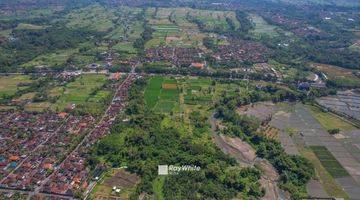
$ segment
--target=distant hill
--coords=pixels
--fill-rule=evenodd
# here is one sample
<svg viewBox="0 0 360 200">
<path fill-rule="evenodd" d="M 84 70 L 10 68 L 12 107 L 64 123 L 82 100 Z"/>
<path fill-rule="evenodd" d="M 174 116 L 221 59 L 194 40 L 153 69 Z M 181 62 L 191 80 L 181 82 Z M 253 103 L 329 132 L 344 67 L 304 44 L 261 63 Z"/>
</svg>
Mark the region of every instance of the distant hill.
<svg viewBox="0 0 360 200">
<path fill-rule="evenodd" d="M 357 6 L 355 7 L 360 6 L 360 1 L 358 0 L 270 0 L 268 1 L 276 2 L 280 2 L 293 4 L 302 5 L 318 4 L 319 5 L 328 5 L 343 6 L 348 7 Z"/>
</svg>

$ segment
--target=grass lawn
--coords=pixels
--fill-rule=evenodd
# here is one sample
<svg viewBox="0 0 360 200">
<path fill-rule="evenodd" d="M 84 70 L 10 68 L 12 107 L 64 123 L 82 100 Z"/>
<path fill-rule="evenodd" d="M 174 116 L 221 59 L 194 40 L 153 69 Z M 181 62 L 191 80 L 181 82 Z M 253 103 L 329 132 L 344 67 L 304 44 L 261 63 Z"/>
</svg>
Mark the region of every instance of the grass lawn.
<svg viewBox="0 0 360 200">
<path fill-rule="evenodd" d="M 312 114 L 323 127 L 327 130 L 333 129 L 337 129 L 337 128 L 343 131 L 355 130 L 357 128 L 352 125 L 348 123 L 340 118 L 331 113 L 327 112 L 323 112 L 320 108 L 314 106 L 310 106 L 310 110 Z"/>
<path fill-rule="evenodd" d="M 68 83 L 65 87 L 63 92 L 60 96 L 56 103 L 52 106 L 52 109 L 59 110 L 63 110 L 68 104 L 73 103 L 78 104 L 86 102 L 90 96 L 90 94 L 98 88 L 100 88 L 106 81 L 106 77 L 103 75 L 90 74 L 92 75 L 84 75 L 79 77 L 73 82 Z"/>
<path fill-rule="evenodd" d="M 185 104 L 194 105 L 207 105 L 211 104 L 213 95 L 212 87 L 210 86 L 211 82 L 211 79 L 205 78 L 198 78 L 196 79 L 190 78 L 183 81 L 182 80 L 183 92 L 184 102 Z"/>
<path fill-rule="evenodd" d="M 331 175 L 322 165 L 320 161 L 316 156 L 310 149 L 302 149 L 301 154 L 305 157 L 314 165 L 316 172 L 317 176 L 319 177 L 320 181 L 323 186 L 325 190 L 331 197 L 335 197 L 340 198 L 349 199 L 348 195 L 343 190 L 340 185 L 339 186 Z"/>
<path fill-rule="evenodd" d="M 161 91 L 161 92 L 159 96 L 161 100 L 170 101 L 172 101 L 177 102 L 179 99 L 179 93 L 178 89 L 164 89 L 164 87 Z"/>
<path fill-rule="evenodd" d="M 0 97 L 1 99 L 3 95 L 13 95 L 19 90 L 25 89 L 28 86 L 18 86 L 18 84 L 25 83 L 31 83 L 30 77 L 26 75 L 12 75 L 10 76 L 0 76 Z"/>
<path fill-rule="evenodd" d="M 336 159 L 327 149 L 326 147 L 322 146 L 310 146 L 311 150 L 313 151 L 324 167 L 331 175 L 331 176 L 335 178 L 339 178 L 349 176 L 348 172 L 346 171 Z"/>
</svg>

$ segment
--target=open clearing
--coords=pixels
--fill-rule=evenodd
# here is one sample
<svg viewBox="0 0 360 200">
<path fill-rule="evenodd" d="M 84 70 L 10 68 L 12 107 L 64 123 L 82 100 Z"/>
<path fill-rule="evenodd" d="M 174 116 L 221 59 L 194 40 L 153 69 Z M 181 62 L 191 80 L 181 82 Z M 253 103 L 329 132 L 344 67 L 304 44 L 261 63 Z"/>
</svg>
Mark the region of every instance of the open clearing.
<svg viewBox="0 0 360 200">
<path fill-rule="evenodd" d="M 28 84 L 32 82 L 30 79 L 30 77 L 26 75 L 13 75 L 9 76 L 0 76 L 0 99 L 1 99 L 3 95 L 13 95 L 19 90 L 25 89 L 28 86 L 24 86 L 21 84 Z"/>
<path fill-rule="evenodd" d="M 276 31 L 276 27 L 269 24 L 260 16 L 256 14 L 249 14 L 249 17 L 251 21 L 255 24 L 255 28 L 253 32 L 253 33 L 258 34 L 266 34 L 272 36 L 276 36 L 278 35 Z"/>
<path fill-rule="evenodd" d="M 15 28 L 18 30 L 39 30 L 44 28 L 45 27 L 41 26 L 30 24 L 21 23 Z"/>
<path fill-rule="evenodd" d="M 91 93 L 97 89 L 101 88 L 101 86 L 105 84 L 106 78 L 104 75 L 95 75 L 91 74 L 93 75 L 84 75 L 79 77 L 73 82 L 71 82 L 66 85 L 62 94 L 55 104 L 51 107 L 55 110 L 62 110 L 68 106 L 68 105 L 73 103 L 77 105 L 83 103 L 89 99 Z"/>
<path fill-rule="evenodd" d="M 123 169 L 113 169 L 97 184 L 92 193 L 92 196 L 96 199 L 100 199 L 104 200 L 111 199 L 129 199 L 131 193 L 135 191 L 135 187 L 140 181 L 140 179 L 137 175 L 127 172 Z M 116 189 L 120 189 L 120 193 L 113 190 L 114 186 Z"/>
<path fill-rule="evenodd" d="M 323 72 L 327 75 L 333 77 L 341 77 L 356 78 L 356 77 L 353 73 L 355 70 L 348 69 L 339 67 L 332 65 L 323 64 L 319 63 L 313 63 L 312 65 L 319 70 Z"/>
<path fill-rule="evenodd" d="M 70 28 L 88 28 L 88 29 L 100 32 L 105 32 L 109 30 L 114 27 L 113 20 L 115 20 L 116 16 L 114 15 L 113 10 L 108 10 L 103 7 L 99 5 L 94 5 L 75 11 L 77 12 L 72 12 L 67 15 L 65 19 L 68 22 L 67 25 Z"/>
</svg>

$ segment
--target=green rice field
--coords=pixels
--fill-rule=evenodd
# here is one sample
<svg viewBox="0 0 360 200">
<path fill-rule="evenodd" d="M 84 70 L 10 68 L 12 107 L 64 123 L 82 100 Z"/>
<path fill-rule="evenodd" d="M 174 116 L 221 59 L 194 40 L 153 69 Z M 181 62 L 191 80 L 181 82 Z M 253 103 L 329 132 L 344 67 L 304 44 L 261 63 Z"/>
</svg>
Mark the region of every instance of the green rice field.
<svg viewBox="0 0 360 200">
<path fill-rule="evenodd" d="M 149 80 L 149 81 L 148 85 L 145 91 L 145 100 L 149 108 L 153 109 L 157 112 L 161 112 L 168 113 L 172 111 L 175 107 L 177 105 L 179 105 L 179 90 L 176 86 L 177 84 L 176 80 L 160 77 L 154 77 Z M 175 88 L 168 88 L 167 89 L 166 84 L 171 86 Z"/>
<path fill-rule="evenodd" d="M 336 159 L 327 149 L 326 147 L 322 146 L 312 146 L 310 147 L 315 154 L 317 156 L 321 163 L 328 172 L 335 178 L 339 178 L 349 176 L 348 172 L 346 171 Z"/>
</svg>

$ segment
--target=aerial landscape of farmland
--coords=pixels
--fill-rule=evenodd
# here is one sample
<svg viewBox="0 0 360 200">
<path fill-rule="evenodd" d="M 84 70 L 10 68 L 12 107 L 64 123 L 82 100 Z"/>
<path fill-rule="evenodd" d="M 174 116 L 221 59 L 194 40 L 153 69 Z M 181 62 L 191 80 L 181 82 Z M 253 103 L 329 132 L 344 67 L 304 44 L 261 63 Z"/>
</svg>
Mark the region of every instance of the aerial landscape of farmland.
<svg viewBox="0 0 360 200">
<path fill-rule="evenodd" d="M 360 4 L 355 0 L 328 1 L 312 0 L 230 0 L 224 1 L 200 0 L 77 0 L 2 0 L 0 7 L 0 199 L 61 200 L 87 199 L 102 200 L 146 199 L 167 200 L 219 199 L 270 200 L 335 199 L 360 200 Z"/>
</svg>

